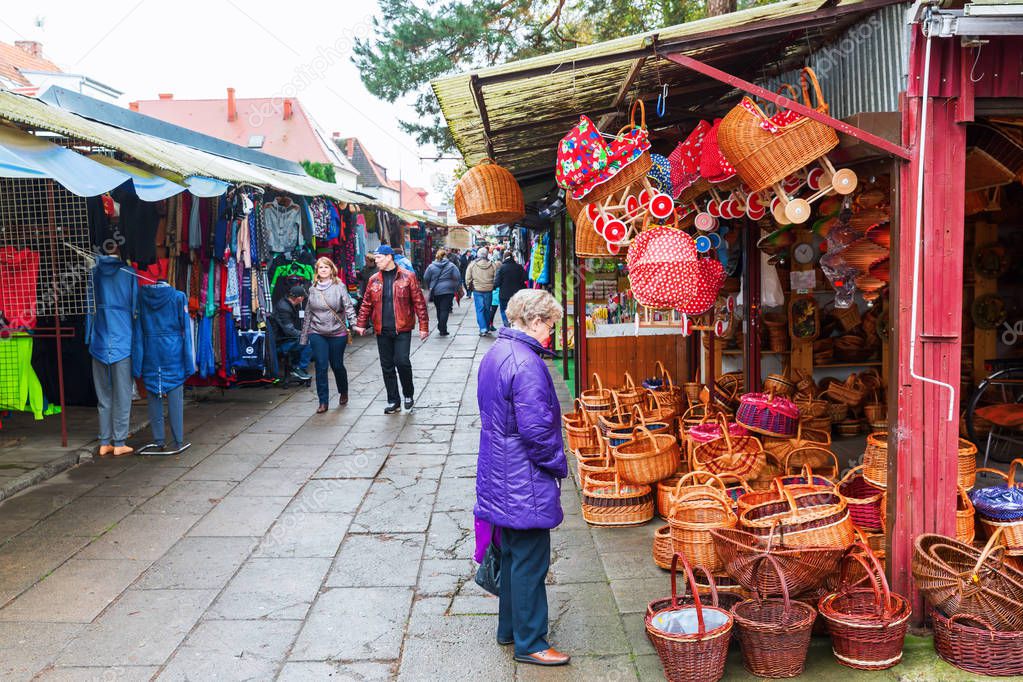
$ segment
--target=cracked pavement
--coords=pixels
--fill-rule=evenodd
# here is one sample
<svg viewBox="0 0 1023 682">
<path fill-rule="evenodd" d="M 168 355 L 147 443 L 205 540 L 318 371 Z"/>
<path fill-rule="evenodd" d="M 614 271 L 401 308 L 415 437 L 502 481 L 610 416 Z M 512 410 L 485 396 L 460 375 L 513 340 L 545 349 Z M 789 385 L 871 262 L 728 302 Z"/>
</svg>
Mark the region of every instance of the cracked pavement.
<svg viewBox="0 0 1023 682">
<path fill-rule="evenodd" d="M 373 338 L 356 339 L 345 357 L 351 384 L 349 405 L 316 415 L 313 389 L 245 389 L 210 395 L 185 413 L 192 448 L 180 457 L 97 461 L 77 466 L 0 504 L 0 679 L 9 680 L 462 680 L 610 680 L 661 679 L 660 669 L 643 637 L 638 651 L 628 633 L 591 530 L 581 520 L 576 483 L 567 479 L 562 490 L 567 521 L 554 533 L 550 581 L 551 641 L 575 656 L 568 669 L 543 670 L 514 663 L 510 648 L 495 644 L 497 600 L 474 585 L 472 506 L 479 419 L 476 398 L 476 367 L 493 340 L 478 338 L 470 306 L 465 303 L 451 316 L 451 337 L 412 341 L 418 407 L 398 415 L 383 415 L 383 387 Z M 555 381 L 566 406 L 570 395 L 558 377 Z"/>
</svg>

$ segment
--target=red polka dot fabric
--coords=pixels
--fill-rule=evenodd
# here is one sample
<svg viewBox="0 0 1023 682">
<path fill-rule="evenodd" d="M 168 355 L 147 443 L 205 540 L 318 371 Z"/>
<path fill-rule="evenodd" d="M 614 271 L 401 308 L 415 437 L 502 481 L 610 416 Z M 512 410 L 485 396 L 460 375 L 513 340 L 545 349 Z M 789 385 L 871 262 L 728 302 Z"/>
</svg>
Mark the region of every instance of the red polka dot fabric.
<svg viewBox="0 0 1023 682">
<path fill-rule="evenodd" d="M 687 233 L 674 228 L 660 227 L 643 231 L 633 241 L 628 252 L 627 261 L 633 294 L 639 303 L 653 308 L 672 308 L 691 315 L 701 314 L 713 306 L 725 278 L 723 267 L 718 258 L 699 258 L 694 241 Z"/>
</svg>

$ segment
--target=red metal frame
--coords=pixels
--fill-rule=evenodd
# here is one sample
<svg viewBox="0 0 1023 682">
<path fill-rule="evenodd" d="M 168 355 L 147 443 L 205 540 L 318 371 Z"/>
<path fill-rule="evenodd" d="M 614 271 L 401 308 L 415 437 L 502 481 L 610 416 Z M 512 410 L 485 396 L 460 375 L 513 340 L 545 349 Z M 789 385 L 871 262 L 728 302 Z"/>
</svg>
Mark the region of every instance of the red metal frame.
<svg viewBox="0 0 1023 682">
<path fill-rule="evenodd" d="M 683 54 L 659 54 L 664 58 L 726 84 L 817 121 L 893 155 L 906 160 L 910 160 L 910 150 L 906 147 L 895 144 L 885 139 L 810 108 L 801 103 L 795 101 L 761 87 Z"/>
</svg>

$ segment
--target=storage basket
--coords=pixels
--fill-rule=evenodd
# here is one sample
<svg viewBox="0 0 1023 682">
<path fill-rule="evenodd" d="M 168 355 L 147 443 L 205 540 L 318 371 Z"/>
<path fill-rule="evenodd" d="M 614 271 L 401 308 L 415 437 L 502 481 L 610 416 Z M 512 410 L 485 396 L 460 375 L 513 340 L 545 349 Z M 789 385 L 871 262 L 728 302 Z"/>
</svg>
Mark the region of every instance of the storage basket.
<svg viewBox="0 0 1023 682">
<path fill-rule="evenodd" d="M 623 409 L 630 410 L 635 407 L 642 406 L 645 402 L 647 398 L 646 390 L 641 387 L 636 386 L 633 379 L 627 371 L 624 375 L 624 384 L 619 388 L 613 390 L 613 393 L 619 405 Z"/>
<path fill-rule="evenodd" d="M 826 391 L 830 400 L 847 405 L 850 408 L 857 408 L 863 403 L 866 396 L 866 388 L 859 376 L 855 374 L 851 374 L 844 383 L 832 382 L 828 387 Z"/>
<path fill-rule="evenodd" d="M 744 391 L 744 378 L 741 372 L 728 372 L 720 376 L 715 382 L 715 392 L 719 401 L 724 405 L 733 409 L 738 405 L 739 399 Z"/>
<path fill-rule="evenodd" d="M 966 439 L 960 438 L 958 442 L 958 484 L 968 490 L 974 487 L 976 479 L 977 463 L 976 458 L 977 452 L 977 448 L 973 443 Z"/>
<path fill-rule="evenodd" d="M 799 475 L 776 476 L 767 489 L 755 490 L 743 494 L 736 499 L 736 507 L 740 513 L 755 506 L 768 502 L 775 502 L 783 499 L 778 486 L 783 486 L 789 489 L 794 494 L 822 490 L 826 491 L 834 489 L 835 484 L 833 480 L 822 476 L 815 476 L 809 468 L 805 467 Z"/>
<path fill-rule="evenodd" d="M 676 415 L 681 415 L 688 407 L 688 402 L 683 388 L 675 384 L 671 375 L 660 360 L 655 365 L 655 376 L 660 383 L 646 387 L 653 394 L 660 408 L 672 408 Z"/>
<path fill-rule="evenodd" d="M 654 494 L 648 485 L 623 484 L 616 471 L 608 474 L 592 474 L 585 479 L 582 492 L 582 516 L 587 523 L 597 526 L 611 526 L 615 527 L 641 525 L 654 517 Z"/>
<path fill-rule="evenodd" d="M 838 435 L 844 437 L 853 437 L 859 434 L 863 427 L 863 423 L 858 419 L 852 418 L 854 419 L 848 419 L 832 424 L 833 428 Z"/>
<path fill-rule="evenodd" d="M 663 525 L 656 530 L 654 535 L 652 553 L 655 564 L 664 569 L 670 569 L 674 551 L 669 525 Z"/>
<path fill-rule="evenodd" d="M 694 575 L 703 576 L 695 578 L 698 592 L 703 603 L 709 603 L 715 607 L 719 607 L 730 612 L 731 607 L 747 598 L 748 594 L 740 585 L 737 592 L 728 587 L 721 585 L 722 581 L 731 581 L 730 577 L 725 574 L 723 578 L 698 567 L 694 567 Z M 654 599 L 648 603 L 646 614 L 651 615 L 660 610 L 670 607 L 672 601 L 671 597 Z M 693 604 L 693 599 L 687 590 L 686 594 L 676 599 L 680 605 Z M 674 554 L 671 554 L 664 568 L 670 569 Z M 735 632 L 733 627 L 733 640 L 735 637 Z M 730 584 L 738 585 L 733 580 Z"/>
<path fill-rule="evenodd" d="M 883 531 L 885 527 L 885 489 L 875 486 L 862 477 L 862 465 L 853 468 L 842 478 L 838 485 L 838 492 L 846 498 L 853 522 L 859 529 L 865 532 L 876 531 Z"/>
<path fill-rule="evenodd" d="M 783 397 L 789 397 L 795 394 L 796 388 L 796 384 L 786 376 L 779 374 L 769 374 L 763 384 L 764 391 Z"/>
<path fill-rule="evenodd" d="M 524 217 L 525 211 L 523 192 L 511 172 L 489 159 L 485 160 L 465 173 L 456 186 L 454 194 L 454 206 L 458 223 L 466 225 L 490 225 L 512 223 Z"/>
<path fill-rule="evenodd" d="M 839 471 L 839 465 L 837 457 L 834 452 L 823 446 L 810 444 L 801 446 L 793 449 L 787 454 L 783 462 L 783 470 L 786 476 L 801 473 L 807 468 L 814 474 L 824 477 L 833 481 L 838 479 Z"/>
<path fill-rule="evenodd" d="M 1007 555 L 1023 556 L 1023 487 L 1018 486 L 1015 479 L 1018 466 L 1023 463 L 1023 459 L 1018 458 L 1012 461 L 1007 475 L 995 469 L 979 469 L 978 471 L 994 474 L 1007 480 L 1005 486 L 997 486 L 978 489 L 971 491 L 970 496 L 982 528 L 988 537 L 992 537 L 1001 532 Z"/>
<path fill-rule="evenodd" d="M 614 472 L 614 467 L 610 460 L 605 444 L 602 441 L 599 446 L 595 448 L 583 448 L 574 452 L 577 460 L 577 479 L 580 489 L 584 484 L 588 475 L 599 473 L 605 473 L 610 474 Z"/>
<path fill-rule="evenodd" d="M 613 454 L 617 470 L 623 481 L 636 484 L 651 484 L 669 477 L 678 470 L 680 459 L 678 443 L 675 436 L 663 433 L 654 435 L 648 428 L 640 426 L 634 430 L 634 438 L 613 449 Z"/>
<path fill-rule="evenodd" d="M 570 450 L 575 451 L 585 448 L 592 448 L 600 446 L 601 434 L 597 427 L 588 422 L 584 416 L 581 420 L 564 420 L 564 428 L 567 439 L 567 444 Z M 579 405 L 578 398 L 575 402 Z"/>
<path fill-rule="evenodd" d="M 721 420 L 722 437 L 695 446 L 692 455 L 691 467 L 695 470 L 706 470 L 716 474 L 729 474 L 746 479 L 755 477 L 766 462 L 761 443 L 758 439 L 752 436 L 744 436 L 732 437 L 727 421 Z"/>
<path fill-rule="evenodd" d="M 672 499 L 674 495 L 679 481 L 684 474 L 677 473 L 669 477 L 658 482 L 655 487 L 657 515 L 667 520 L 672 504 Z"/>
<path fill-rule="evenodd" d="M 776 125 L 748 95 L 723 118 L 717 135 L 721 149 L 751 192 L 757 192 L 778 182 L 822 156 L 838 145 L 837 133 L 833 128 L 809 118 L 801 116 L 784 125 Z M 822 96 L 819 84 L 813 70 L 807 67 L 802 70 L 801 81 L 804 104 L 826 114 L 829 109 Z M 814 90 L 816 105 L 810 100 L 810 86 Z"/>
<path fill-rule="evenodd" d="M 867 443 L 863 458 L 863 475 L 865 479 L 877 487 L 886 488 L 887 484 L 888 453 L 887 448 L 888 434 L 884 431 L 871 433 L 867 437 Z"/>
<path fill-rule="evenodd" d="M 598 374 L 594 373 L 591 378 L 596 384 L 596 388 L 592 388 L 582 391 L 578 399 L 582 405 L 583 413 L 588 421 L 595 426 L 598 422 L 599 415 L 610 415 L 614 406 L 614 399 L 611 391 L 605 388 Z"/>
<path fill-rule="evenodd" d="M 842 586 L 839 591 L 825 595 L 819 602 L 820 615 L 826 620 L 832 640 L 833 652 L 839 663 L 851 668 L 863 670 L 883 670 L 898 664 L 902 660 L 903 645 L 912 609 L 906 598 L 890 591 L 884 572 L 871 550 L 864 544 L 856 543 L 861 553 L 849 554 L 841 567 L 844 575 L 849 562 L 854 560 L 861 564 L 869 577 L 867 588 Z"/>
<path fill-rule="evenodd" d="M 645 625 L 648 636 L 660 659 L 668 682 L 716 682 L 723 677 L 733 623 L 733 619 L 730 613 L 718 607 L 704 606 L 699 595 L 692 569 L 684 556 L 676 554 L 671 565 L 672 585 L 671 604 L 667 607 L 646 615 Z M 676 574 L 679 561 L 683 564 L 693 600 L 693 606 L 679 604 L 676 586 Z M 670 627 L 667 623 L 689 620 L 695 615 L 696 627 Z M 681 631 L 668 633 L 669 629 Z"/>
<path fill-rule="evenodd" d="M 710 534 L 711 529 L 736 527 L 736 517 L 732 510 L 730 502 L 715 493 L 703 491 L 688 492 L 676 499 L 668 517 L 674 551 L 683 553 L 692 565 L 702 567 L 709 571 L 720 570 L 724 568 L 723 562 L 717 554 Z"/>
<path fill-rule="evenodd" d="M 748 393 L 742 396 L 736 415 L 736 421 L 750 430 L 764 435 L 778 437 L 791 437 L 797 434 L 799 419 L 799 410 L 795 403 L 785 398 L 776 396 L 771 393 Z"/>
<path fill-rule="evenodd" d="M 679 413 L 671 401 L 661 402 L 662 399 L 658 393 L 650 392 L 650 404 L 643 412 L 644 416 L 649 420 L 659 422 L 670 422 L 678 417 Z"/>
<path fill-rule="evenodd" d="M 982 550 L 941 535 L 923 534 L 915 538 L 912 571 L 916 587 L 931 605 L 950 615 L 960 613 L 983 617 L 998 629 L 1023 630 L 1023 574 L 1005 563 L 999 544 L 1000 531 L 990 538 Z"/>
<path fill-rule="evenodd" d="M 797 399 L 796 404 L 800 411 L 801 418 L 804 420 L 812 418 L 828 417 L 830 422 L 829 412 L 828 411 L 830 403 L 828 401 L 816 399 L 802 400 Z"/>
<path fill-rule="evenodd" d="M 967 544 L 973 544 L 975 537 L 975 509 L 965 489 L 960 485 L 958 488 L 958 494 L 956 506 L 956 539 L 960 542 Z"/>
<path fill-rule="evenodd" d="M 790 599 L 783 573 L 776 559 L 769 554 L 760 566 L 765 569 L 775 571 L 782 589 L 782 598 L 749 599 L 732 606 L 732 612 L 741 645 L 744 667 L 755 676 L 771 678 L 787 678 L 800 676 L 803 672 L 816 611 L 812 606 Z"/>
<path fill-rule="evenodd" d="M 838 547 L 847 548 L 855 539 L 855 532 L 846 501 L 841 495 L 833 491 L 818 490 L 794 493 L 776 480 L 776 488 L 780 494 L 778 500 L 755 505 L 741 512 L 739 518 L 739 527 L 755 535 L 766 537 L 776 528 L 788 546 Z"/>
<path fill-rule="evenodd" d="M 932 611 L 935 648 L 940 658 L 960 669 L 989 676 L 1023 676 L 1023 630 L 996 630 L 984 617 L 959 614 L 946 618 L 939 610 Z"/>
</svg>

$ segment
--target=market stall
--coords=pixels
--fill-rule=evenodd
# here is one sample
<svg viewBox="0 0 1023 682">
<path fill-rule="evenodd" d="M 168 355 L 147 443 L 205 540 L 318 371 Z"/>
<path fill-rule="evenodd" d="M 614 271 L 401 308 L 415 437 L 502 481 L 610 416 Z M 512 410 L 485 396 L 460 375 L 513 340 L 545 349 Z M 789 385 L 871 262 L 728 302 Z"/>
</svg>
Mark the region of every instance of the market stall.
<svg viewBox="0 0 1023 682">
<path fill-rule="evenodd" d="M 1014 301 L 1015 196 L 1020 186 L 1018 78 L 997 65 L 1018 61 L 1018 20 L 1014 10 L 973 4 L 956 11 L 918 4 L 785 2 L 434 82 L 453 135 L 470 164 L 484 155 L 527 178 L 548 167 L 546 180 L 562 187 L 574 227 L 577 406 L 565 422 L 588 522 L 603 526 L 644 524 L 660 514 L 669 524 L 655 533 L 651 559 L 668 569 L 676 553 L 738 591 L 767 583 L 813 605 L 829 624 L 838 661 L 853 667 L 882 668 L 897 664 L 901 645 L 880 635 L 962 612 L 930 591 L 935 574 L 917 569 L 932 559 L 948 574 L 951 559 L 918 544 L 929 533 L 969 557 L 1006 556 L 1001 579 L 1018 582 L 1016 541 L 995 530 L 1020 524 L 1007 467 L 976 475 L 978 453 L 1005 460 L 1018 453 L 1020 424 Z M 839 635 L 853 600 L 828 595 L 841 581 L 837 561 L 849 551 L 886 599 L 892 611 L 877 612 L 878 639 L 851 645 Z M 650 635 L 673 617 L 662 603 L 647 618 Z M 672 656 L 685 656 L 679 641 L 657 647 L 670 677 Z M 778 577 L 749 569 L 778 562 Z M 982 490 L 1008 491 L 993 504 Z M 746 659 L 749 670 L 768 675 L 758 662 Z M 820 552 L 793 559 L 797 547 Z M 1019 593 L 999 594 L 1019 607 Z M 780 573 L 798 572 L 791 585 Z"/>
</svg>

